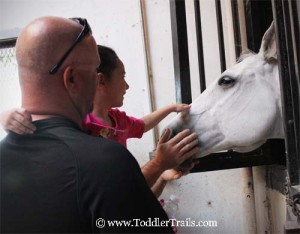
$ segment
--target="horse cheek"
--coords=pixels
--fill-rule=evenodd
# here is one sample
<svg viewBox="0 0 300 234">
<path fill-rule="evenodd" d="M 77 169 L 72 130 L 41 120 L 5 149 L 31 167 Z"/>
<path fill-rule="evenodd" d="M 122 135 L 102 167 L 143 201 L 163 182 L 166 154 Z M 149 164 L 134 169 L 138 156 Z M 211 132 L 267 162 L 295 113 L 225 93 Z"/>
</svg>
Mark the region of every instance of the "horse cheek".
<svg viewBox="0 0 300 234">
<path fill-rule="evenodd" d="M 241 113 L 240 115 L 236 116 L 235 121 L 232 121 L 231 129 L 226 129 L 231 132 L 227 134 L 234 145 L 244 146 L 253 144 L 259 141 L 263 141 L 268 139 L 276 121 L 276 118 L 278 109 L 273 97 L 272 98 L 273 93 L 265 90 L 267 89 L 259 88 L 256 89 L 257 95 L 248 102 L 247 107 L 247 111 Z"/>
</svg>

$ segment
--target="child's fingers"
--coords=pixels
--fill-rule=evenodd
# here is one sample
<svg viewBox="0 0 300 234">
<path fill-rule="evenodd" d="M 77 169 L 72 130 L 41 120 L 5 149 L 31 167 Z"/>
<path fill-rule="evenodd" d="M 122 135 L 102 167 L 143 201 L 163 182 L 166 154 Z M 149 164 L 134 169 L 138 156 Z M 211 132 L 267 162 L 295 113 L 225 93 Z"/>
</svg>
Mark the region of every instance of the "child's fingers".
<svg viewBox="0 0 300 234">
<path fill-rule="evenodd" d="M 33 133 L 36 129 L 36 128 L 31 121 L 31 115 L 29 118 L 28 115 L 23 115 L 18 113 L 14 118 L 15 122 L 14 123 L 15 129 L 19 128 L 19 130 L 23 132 L 23 134 Z"/>
<path fill-rule="evenodd" d="M 18 108 L 16 112 L 20 115 L 24 117 L 23 118 L 28 120 L 31 121 L 32 121 L 31 115 L 27 110 L 23 108 L 19 108 L 19 110 Z"/>
<path fill-rule="evenodd" d="M 22 125 L 27 128 L 31 131 L 35 131 L 36 129 L 35 125 L 33 125 L 32 120 L 31 114 L 25 109 L 23 108 L 21 108 L 17 110 L 17 112 L 19 115 L 19 121 L 21 121 Z"/>
<path fill-rule="evenodd" d="M 32 122 L 27 121 L 23 121 L 25 122 L 22 122 L 22 124 L 26 130 L 26 132 L 31 133 L 33 133 L 36 129 L 35 125 L 32 124 Z"/>
<path fill-rule="evenodd" d="M 191 107 L 191 105 L 185 104 L 179 104 L 176 109 L 177 112 L 181 112 L 189 110 Z"/>
<path fill-rule="evenodd" d="M 14 121 L 13 120 L 8 128 L 9 130 L 21 135 L 26 134 L 32 134 L 33 132 L 32 130 L 21 124 L 15 120 Z"/>
<path fill-rule="evenodd" d="M 184 175 L 180 172 L 178 172 L 178 173 L 174 175 L 173 180 L 176 180 L 182 177 Z"/>
</svg>

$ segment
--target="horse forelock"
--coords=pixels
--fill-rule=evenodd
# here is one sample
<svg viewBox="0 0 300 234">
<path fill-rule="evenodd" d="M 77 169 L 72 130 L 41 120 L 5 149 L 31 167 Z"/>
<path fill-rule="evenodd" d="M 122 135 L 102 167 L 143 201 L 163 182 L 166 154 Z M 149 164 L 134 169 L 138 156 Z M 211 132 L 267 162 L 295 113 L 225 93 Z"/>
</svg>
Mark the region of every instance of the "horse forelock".
<svg viewBox="0 0 300 234">
<path fill-rule="evenodd" d="M 246 51 L 245 49 L 237 59 L 236 62 L 239 63 L 241 62 L 246 58 L 251 56 L 255 56 L 253 55 L 257 54 L 252 51 L 248 49 Z"/>
</svg>

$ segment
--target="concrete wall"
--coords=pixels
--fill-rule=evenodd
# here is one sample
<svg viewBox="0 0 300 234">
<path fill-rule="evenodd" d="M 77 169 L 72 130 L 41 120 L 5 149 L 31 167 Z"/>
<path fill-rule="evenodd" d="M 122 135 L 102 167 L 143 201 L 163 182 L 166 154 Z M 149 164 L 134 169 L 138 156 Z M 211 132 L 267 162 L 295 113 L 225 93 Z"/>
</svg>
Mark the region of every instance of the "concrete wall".
<svg viewBox="0 0 300 234">
<path fill-rule="evenodd" d="M 155 109 L 175 102 L 175 89 L 170 15 L 169 0 L 147 0 L 142 2 L 135 0 L 0 0 L 0 37 L 9 37 L 18 33 L 21 28 L 34 18 L 46 15 L 55 15 L 67 17 L 79 16 L 87 18 L 92 28 L 97 42 L 114 48 L 124 62 L 126 69 L 126 78 L 130 87 L 126 95 L 123 109 L 130 115 L 140 117 L 150 112 L 154 106 Z M 257 225 L 255 210 L 255 198 L 252 168 L 230 170 L 191 174 L 177 181 L 169 183 L 161 197 L 167 199 L 172 193 L 180 197 L 178 219 L 184 221 L 188 219 L 196 221 L 217 221 L 217 227 L 188 227 L 188 223 L 178 228 L 179 232 L 202 233 L 255 233 Z M 220 74 L 215 10 L 215 1 L 205 1 L 200 0 L 204 51 L 207 85 Z M 194 27 L 194 10 L 193 0 L 186 0 L 192 87 L 192 95 L 193 99 L 200 95 L 197 55 Z M 149 152 L 155 148 L 156 139 L 154 134 L 152 130 L 140 139 L 129 140 L 128 148 L 142 165 L 149 159 Z M 222 2 L 224 26 L 227 65 L 234 63 L 234 48 L 232 44 L 232 28 L 228 0 Z M 0 111 L 14 106 L 18 106 L 20 97 L 17 91 L 6 93 L 4 87 L 0 85 L 0 94 L 5 93 L 0 99 Z M 159 124 L 156 130 L 160 135 L 163 128 L 174 114 L 169 116 Z M 148 64 L 146 58 L 146 50 L 150 54 Z M 17 82 L 13 82 L 14 90 L 18 90 Z M 150 96 L 150 85 L 153 85 L 153 92 Z M 2 71 L 0 79 L 4 76 Z M 261 178 L 262 184 L 265 178 Z M 269 232 L 269 227 L 265 231 Z M 142 14 L 144 18 L 142 22 Z"/>
</svg>

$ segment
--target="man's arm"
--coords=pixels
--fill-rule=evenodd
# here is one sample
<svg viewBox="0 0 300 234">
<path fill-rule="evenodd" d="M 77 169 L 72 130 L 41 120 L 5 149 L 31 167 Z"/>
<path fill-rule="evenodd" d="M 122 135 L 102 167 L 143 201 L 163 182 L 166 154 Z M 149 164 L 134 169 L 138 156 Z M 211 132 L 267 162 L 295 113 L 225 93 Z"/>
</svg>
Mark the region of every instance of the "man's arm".
<svg viewBox="0 0 300 234">
<path fill-rule="evenodd" d="M 172 112 L 181 112 L 190 109 L 190 105 L 184 104 L 171 104 L 155 111 L 141 118 L 144 121 L 145 125 L 145 132 L 146 132 L 154 127 L 163 119 L 169 114 Z"/>
</svg>

